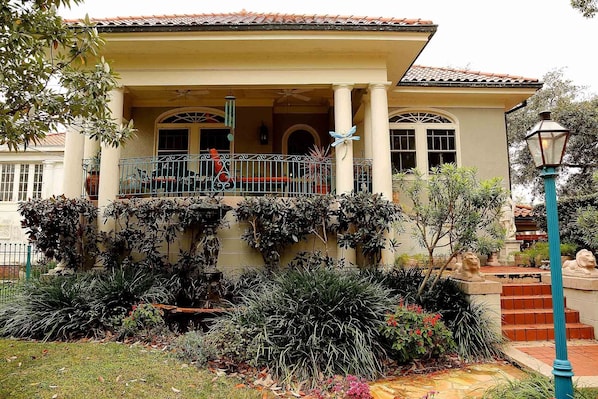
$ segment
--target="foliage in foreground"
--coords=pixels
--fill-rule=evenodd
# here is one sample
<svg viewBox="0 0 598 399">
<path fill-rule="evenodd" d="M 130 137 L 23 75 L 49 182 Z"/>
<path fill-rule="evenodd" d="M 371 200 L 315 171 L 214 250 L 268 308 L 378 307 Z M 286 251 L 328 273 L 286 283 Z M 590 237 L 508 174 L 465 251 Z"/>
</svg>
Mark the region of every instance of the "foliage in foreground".
<svg viewBox="0 0 598 399">
<path fill-rule="evenodd" d="M 386 314 L 391 311 L 394 301 L 389 292 L 380 285 L 354 272 L 323 268 L 291 270 L 275 276 L 272 284 L 260 290 L 246 293 L 242 305 L 221 322 L 228 324 L 232 331 L 243 331 L 234 338 L 246 360 L 250 360 L 259 365 L 267 365 L 274 376 L 282 380 L 308 381 L 312 384 L 324 377 L 351 374 L 370 379 L 381 375 L 384 350 L 381 344 L 380 332 Z M 251 348 L 250 353 L 242 352 L 242 348 Z"/>
<path fill-rule="evenodd" d="M 0 144 L 5 144 L 14 151 L 31 142 L 37 142 L 49 133 L 59 131 L 68 125 L 74 125 L 84 134 L 115 146 L 122 143 L 134 133 L 132 123 L 122 126 L 110 117 L 109 103 L 111 91 L 117 87 L 116 74 L 112 72 L 108 63 L 97 56 L 104 42 L 88 18 L 75 25 L 67 26 L 55 10 L 58 5 L 80 4 L 83 0 L 23 0 L 19 1 L 3 1 L 0 10 L 0 21 L 3 33 L 0 39 L 0 61 L 2 78 L 0 82 Z"/>
<path fill-rule="evenodd" d="M 442 314 L 442 320 L 451 331 L 457 347 L 457 354 L 467 360 L 488 360 L 500 355 L 503 342 L 503 338 L 490 326 L 491 322 L 487 314 L 487 309 L 482 305 L 470 304 L 463 293 L 452 279 L 440 278 L 433 293 L 426 289 L 422 295 L 417 295 L 417 288 L 424 279 L 423 271 L 417 267 L 395 269 L 387 272 L 375 271 L 367 271 L 369 275 L 390 290 L 393 294 L 401 297 L 405 303 L 417 304 L 427 311 Z"/>
<path fill-rule="evenodd" d="M 411 175 L 399 174 L 401 186 L 407 200 L 403 205 L 407 209 L 406 214 L 413 225 L 412 236 L 428 254 L 428 271 L 419 287 L 418 294 L 422 294 L 425 289 L 432 290 L 442 272 L 457 254 L 467 251 L 488 254 L 499 250 L 504 244 L 505 233 L 499 221 L 503 205 L 507 198 L 507 192 L 502 186 L 501 179 L 478 180 L 476 168 L 457 167 L 453 164 L 444 164 L 439 167 L 432 168 L 431 173 L 427 176 L 415 169 Z M 434 268 L 434 251 L 445 246 L 448 257 L 431 285 L 426 284 Z"/>
<path fill-rule="evenodd" d="M 519 380 L 511 380 L 489 389 L 483 394 L 482 399 L 545 399 L 555 397 L 554 386 L 554 380 L 539 374 L 530 374 L 527 378 Z M 574 387 L 574 397 L 577 399 L 595 399 L 596 393 L 591 390 L 585 389 L 578 389 Z"/>
<path fill-rule="evenodd" d="M 57 276 L 53 278 L 33 281 L 29 284 L 10 302 L 0 307 L 0 335 L 18 337 L 49 340 L 60 339 L 72 339 L 84 337 L 102 337 L 106 331 L 115 329 L 133 305 L 142 302 L 165 302 L 169 296 L 166 281 L 157 275 L 144 270 L 118 269 L 107 272 L 77 274 L 65 277 Z"/>
<path fill-rule="evenodd" d="M 162 351 L 149 350 L 144 346 L 89 342 L 85 343 L 26 342 L 17 340 L 1 339 L 0 346 L 0 397 L 16 399 L 47 398 L 53 397 L 60 398 L 118 398 L 141 399 L 169 398 L 186 399 L 257 399 L 274 397 L 251 389 L 237 387 L 239 381 L 216 375 L 207 371 L 185 366 Z"/>
<path fill-rule="evenodd" d="M 441 314 L 424 312 L 421 306 L 399 304 L 394 313 L 386 315 L 386 323 L 382 330 L 382 334 L 389 342 L 391 348 L 390 355 L 400 363 L 407 363 L 417 359 L 425 359 L 438 358 L 448 354 L 454 349 L 455 345 L 450 332 L 441 320 Z"/>
</svg>

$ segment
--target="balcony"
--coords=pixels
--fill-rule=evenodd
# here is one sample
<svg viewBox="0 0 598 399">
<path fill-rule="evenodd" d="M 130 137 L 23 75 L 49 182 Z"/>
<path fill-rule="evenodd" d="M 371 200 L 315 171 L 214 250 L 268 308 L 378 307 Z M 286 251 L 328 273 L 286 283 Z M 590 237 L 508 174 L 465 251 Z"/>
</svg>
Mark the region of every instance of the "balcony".
<svg viewBox="0 0 598 399">
<path fill-rule="evenodd" d="M 335 164 L 332 158 L 317 163 L 311 156 L 273 154 L 219 154 L 214 149 L 211 153 L 188 155 L 175 155 L 121 159 L 119 165 L 120 178 L 119 198 L 166 196 L 178 197 L 204 195 L 222 195 L 239 196 L 266 195 L 293 196 L 326 194 L 334 192 L 335 182 Z M 354 190 L 371 192 L 371 159 L 354 159 Z M 83 162 L 84 182 L 89 180 L 90 172 L 99 169 L 93 161 L 88 159 Z M 93 193 L 88 191 L 89 198 L 95 199 Z"/>
</svg>

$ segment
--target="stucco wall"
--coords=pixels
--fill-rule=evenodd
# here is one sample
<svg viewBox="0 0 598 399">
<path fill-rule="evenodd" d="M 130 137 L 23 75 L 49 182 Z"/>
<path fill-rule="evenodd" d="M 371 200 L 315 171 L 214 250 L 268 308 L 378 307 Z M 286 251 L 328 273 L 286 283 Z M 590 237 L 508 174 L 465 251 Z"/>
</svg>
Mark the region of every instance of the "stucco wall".
<svg viewBox="0 0 598 399">
<path fill-rule="evenodd" d="M 458 147 L 460 154 L 460 166 L 477 168 L 477 175 L 480 180 L 484 180 L 496 177 L 502 178 L 503 186 L 509 190 L 509 169 L 507 153 L 507 147 L 506 130 L 503 110 L 492 108 L 475 109 L 469 108 L 434 108 L 440 112 L 446 112 L 456 119 L 459 140 Z M 414 227 L 406 223 L 404 232 L 395 236 L 401 244 L 396 253 L 401 254 L 409 254 L 426 253 L 425 249 L 418 244 L 413 238 Z M 440 247 L 435 254 L 440 256 L 447 251 Z"/>
</svg>

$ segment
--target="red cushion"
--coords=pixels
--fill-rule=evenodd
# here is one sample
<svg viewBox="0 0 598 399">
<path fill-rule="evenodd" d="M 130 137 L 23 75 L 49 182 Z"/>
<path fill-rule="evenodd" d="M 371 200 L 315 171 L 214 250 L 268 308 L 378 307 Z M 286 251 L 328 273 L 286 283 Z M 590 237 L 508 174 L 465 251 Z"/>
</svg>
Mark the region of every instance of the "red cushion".
<svg viewBox="0 0 598 399">
<path fill-rule="evenodd" d="M 287 183 L 290 181 L 288 177 L 280 176 L 276 177 L 272 177 L 265 176 L 261 177 L 243 177 L 237 178 L 234 180 L 241 182 L 247 183 L 256 182 L 270 182 Z"/>
</svg>

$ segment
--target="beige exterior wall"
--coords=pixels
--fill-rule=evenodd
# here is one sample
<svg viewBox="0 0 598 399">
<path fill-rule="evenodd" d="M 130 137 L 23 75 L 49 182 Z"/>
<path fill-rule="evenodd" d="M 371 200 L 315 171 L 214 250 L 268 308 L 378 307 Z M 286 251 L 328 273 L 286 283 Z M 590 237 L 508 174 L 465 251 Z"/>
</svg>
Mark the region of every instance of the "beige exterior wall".
<svg viewBox="0 0 598 399">
<path fill-rule="evenodd" d="M 459 127 L 461 155 L 461 166 L 477 168 L 479 179 L 488 179 L 501 176 L 505 188 L 509 188 L 509 171 L 507 141 L 504 110 L 500 109 L 471 109 L 459 108 L 448 110 L 458 119 Z"/>
</svg>

